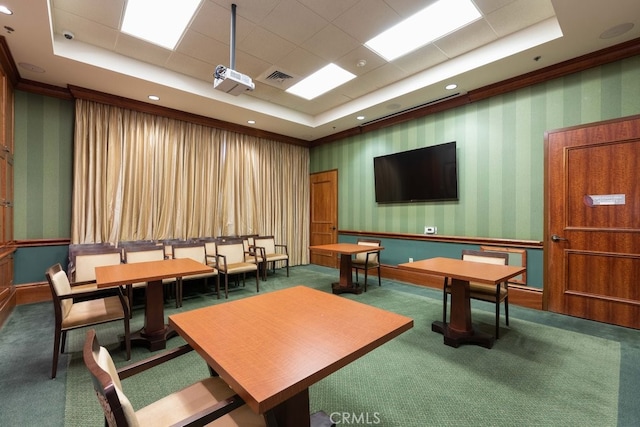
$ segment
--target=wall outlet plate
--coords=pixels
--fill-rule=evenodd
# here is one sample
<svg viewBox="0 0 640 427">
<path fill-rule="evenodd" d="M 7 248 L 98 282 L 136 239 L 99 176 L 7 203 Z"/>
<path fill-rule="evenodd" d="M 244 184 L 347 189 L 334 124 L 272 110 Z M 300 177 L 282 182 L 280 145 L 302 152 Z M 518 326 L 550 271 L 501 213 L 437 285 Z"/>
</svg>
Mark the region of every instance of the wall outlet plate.
<svg viewBox="0 0 640 427">
<path fill-rule="evenodd" d="M 424 233 L 427 234 L 437 234 L 437 227 L 433 226 L 425 226 Z"/>
</svg>

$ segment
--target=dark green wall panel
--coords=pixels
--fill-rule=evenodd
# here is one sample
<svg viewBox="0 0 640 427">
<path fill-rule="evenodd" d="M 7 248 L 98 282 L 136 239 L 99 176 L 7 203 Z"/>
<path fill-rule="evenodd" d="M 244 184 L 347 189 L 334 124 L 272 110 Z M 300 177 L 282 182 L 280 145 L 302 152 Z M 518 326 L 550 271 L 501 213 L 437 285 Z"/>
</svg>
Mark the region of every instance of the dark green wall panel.
<svg viewBox="0 0 640 427">
<path fill-rule="evenodd" d="M 74 105 L 72 101 L 58 99 L 20 91 L 15 92 L 15 127 L 14 186 L 15 202 L 14 235 L 16 240 L 55 238 L 70 238 L 73 155 Z"/>
<path fill-rule="evenodd" d="M 17 249 L 14 256 L 14 283 L 17 285 L 29 283 L 37 283 L 46 281 L 45 274 L 46 269 L 59 262 L 66 271 L 68 259 L 68 245 L 61 245 L 59 246 L 28 247 Z"/>
</svg>

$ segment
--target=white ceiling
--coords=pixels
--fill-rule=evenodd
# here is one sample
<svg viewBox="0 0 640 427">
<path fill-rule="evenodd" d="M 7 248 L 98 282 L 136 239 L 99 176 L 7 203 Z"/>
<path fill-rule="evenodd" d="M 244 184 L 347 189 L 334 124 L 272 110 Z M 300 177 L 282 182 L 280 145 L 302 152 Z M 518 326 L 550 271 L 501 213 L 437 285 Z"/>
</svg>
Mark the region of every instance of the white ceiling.
<svg viewBox="0 0 640 427">
<path fill-rule="evenodd" d="M 21 78 L 60 87 L 72 85 L 146 102 L 151 94 L 160 96 L 159 105 L 309 141 L 359 126 L 356 116 L 364 115 L 367 122 L 453 94 L 443 88 L 448 83 L 458 83 L 455 93 L 462 93 L 636 38 L 640 37 L 640 0 L 473 0 L 482 14 L 482 19 L 389 64 L 362 45 L 370 38 L 428 5 L 435 0 L 203 0 L 198 11 L 174 52 L 118 32 L 126 0 L 0 0 L 15 13 L 10 16 L 0 15 L 0 24 Z M 329 63 L 333 62 L 357 75 L 355 79 L 310 102 L 284 92 L 292 83 Z M 213 71 L 217 65 L 230 66 L 231 3 L 237 4 L 235 70 L 252 78 L 257 88 L 252 92 L 234 96 L 213 89 Z M 628 23 L 633 24 L 631 30 L 602 39 L 603 32 Z M 282 82 L 265 79 L 275 70 L 293 77 Z M 75 36 L 68 41 L 62 34 L 68 31 Z M 256 125 L 248 125 L 247 120 L 256 120 Z"/>
</svg>

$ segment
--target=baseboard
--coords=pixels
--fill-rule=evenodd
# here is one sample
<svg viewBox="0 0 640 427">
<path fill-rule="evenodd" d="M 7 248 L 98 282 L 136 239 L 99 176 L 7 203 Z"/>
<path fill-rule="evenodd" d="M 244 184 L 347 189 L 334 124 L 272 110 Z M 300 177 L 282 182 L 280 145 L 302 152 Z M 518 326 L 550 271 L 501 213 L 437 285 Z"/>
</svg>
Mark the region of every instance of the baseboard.
<svg viewBox="0 0 640 427">
<path fill-rule="evenodd" d="M 45 282 L 38 282 L 34 283 L 15 285 L 16 291 L 16 304 L 18 305 L 49 301 L 52 299 L 51 295 L 51 291 L 48 284 Z"/>
<path fill-rule="evenodd" d="M 443 285 L 443 281 L 442 277 L 408 271 L 394 266 L 386 265 L 381 265 L 381 274 L 383 278 L 400 281 L 442 290 Z M 527 288 L 520 286 L 509 286 L 509 304 L 540 310 L 542 310 L 542 289 L 534 288 Z M 375 276 L 374 270 L 370 270 L 370 275 Z"/>
<path fill-rule="evenodd" d="M 401 269 L 394 266 L 385 265 L 381 265 L 381 274 L 383 278 L 405 282 L 441 290 L 443 283 L 443 279 L 439 276 L 417 273 Z M 38 283 L 24 284 L 15 286 L 16 292 L 15 291 L 14 305 L 26 304 L 47 301 L 51 301 L 51 292 L 46 282 Z M 542 310 L 542 290 L 535 288 L 526 288 L 519 286 L 511 286 L 509 289 L 509 303 L 515 305 L 540 310 Z M 370 270 L 369 275 L 376 276 L 375 270 Z"/>
<path fill-rule="evenodd" d="M 3 300 L 0 304 L 0 328 L 4 324 L 12 312 L 16 305 L 16 296 L 15 287 L 11 286 L 9 289 L 9 295 L 3 296 Z"/>
</svg>

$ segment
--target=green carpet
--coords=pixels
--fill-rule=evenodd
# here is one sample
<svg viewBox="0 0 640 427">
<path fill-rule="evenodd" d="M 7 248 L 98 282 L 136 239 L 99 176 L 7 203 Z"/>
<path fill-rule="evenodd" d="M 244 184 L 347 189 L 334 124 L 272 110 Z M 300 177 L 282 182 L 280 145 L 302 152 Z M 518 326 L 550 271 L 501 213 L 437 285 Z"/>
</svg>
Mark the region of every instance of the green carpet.
<svg viewBox="0 0 640 427">
<path fill-rule="evenodd" d="M 510 329 L 503 327 L 500 338 L 491 350 L 469 345 L 456 349 L 443 345 L 442 335 L 431 332 L 431 322 L 441 317 L 441 300 L 417 295 L 413 286 L 385 282 L 382 287 L 371 286 L 366 294 L 344 296 L 414 318 L 414 328 L 352 363 L 310 388 L 311 410 L 325 410 L 340 425 L 362 426 L 367 425 L 412 427 L 435 426 L 518 426 L 617 426 L 620 355 L 620 346 L 618 342 L 518 319 L 512 314 Z M 123 386 L 134 407 L 141 407 L 168 393 L 207 375 L 206 365 L 194 352 L 159 368 L 124 381 Z M 81 358 L 84 331 L 77 331 L 69 335 L 65 426 L 102 425 L 103 418 Z M 261 292 L 268 292 L 285 287 L 302 284 L 328 291 L 330 282 L 336 280 L 336 270 L 308 267 L 292 268 L 291 277 L 287 279 L 281 271 L 261 284 Z M 97 327 L 100 342 L 111 349 L 118 365 L 127 364 L 123 352 L 117 349 L 117 336 L 122 326 L 115 324 Z M 186 296 L 183 308 L 176 310 L 167 302 L 167 314 L 221 302 L 210 295 L 195 293 Z M 474 323 L 490 332 L 493 327 L 492 305 L 473 308 Z M 249 280 L 246 287 L 231 291 L 230 300 L 255 295 L 255 285 Z M 147 357 L 149 353 L 145 348 L 135 348 L 133 360 Z M 133 320 L 132 330 L 141 326 L 142 314 L 138 309 Z M 180 337 L 169 340 L 169 347 L 184 343 Z"/>
</svg>

